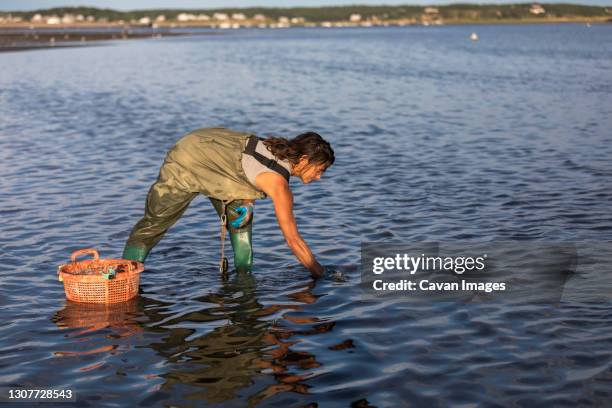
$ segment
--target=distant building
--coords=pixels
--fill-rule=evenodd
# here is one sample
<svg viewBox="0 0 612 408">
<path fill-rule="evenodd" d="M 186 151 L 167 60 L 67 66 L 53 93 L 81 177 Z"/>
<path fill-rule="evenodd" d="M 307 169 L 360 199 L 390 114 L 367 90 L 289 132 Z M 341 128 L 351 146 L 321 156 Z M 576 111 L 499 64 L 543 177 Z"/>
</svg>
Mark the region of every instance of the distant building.
<svg viewBox="0 0 612 408">
<path fill-rule="evenodd" d="M 287 17 L 282 16 L 278 18 L 278 22 L 281 24 L 288 24 L 290 21 L 288 17 Z"/>
<path fill-rule="evenodd" d="M 148 17 L 147 16 L 140 18 L 138 21 L 138 23 L 143 25 L 147 25 L 151 24 L 151 19 Z"/>
<path fill-rule="evenodd" d="M 21 17 L 17 17 L 13 16 L 10 14 L 6 15 L 5 15 L 0 22 L 5 23 L 17 23 L 23 21 L 23 18 Z"/>
<path fill-rule="evenodd" d="M 43 18 L 41 14 L 36 14 L 31 18 L 31 22 L 42 22 L 43 20 Z"/>
<path fill-rule="evenodd" d="M 70 24 L 74 23 L 74 17 L 70 14 L 66 14 L 62 17 L 61 22 L 64 24 Z"/>
<path fill-rule="evenodd" d="M 76 21 L 81 22 L 85 20 L 85 17 L 81 14 L 77 15 L 76 14 L 75 19 Z"/>
<path fill-rule="evenodd" d="M 196 19 L 196 16 L 192 14 L 185 13 L 181 13 L 177 15 L 177 20 L 181 22 L 191 21 Z"/>
<path fill-rule="evenodd" d="M 293 24 L 303 24 L 305 21 L 306 20 L 302 17 L 294 17 L 289 21 Z"/>
<path fill-rule="evenodd" d="M 362 18 L 360 14 L 351 14 L 349 20 L 349 21 L 353 22 L 357 22 L 361 21 Z"/>
<path fill-rule="evenodd" d="M 230 17 L 234 20 L 246 20 L 246 18 L 245 14 L 241 13 L 235 13 Z"/>
<path fill-rule="evenodd" d="M 215 20 L 224 21 L 229 19 L 228 15 L 225 13 L 220 13 L 216 12 L 218 13 L 214 13 L 212 17 Z M 230 28 L 229 26 L 228 28 Z"/>
<path fill-rule="evenodd" d="M 55 16 L 51 16 L 47 18 L 46 23 L 49 25 L 56 25 L 61 23 L 61 19 L 59 17 Z"/>
<path fill-rule="evenodd" d="M 437 14 L 439 13 L 439 9 L 435 7 L 426 7 L 424 10 L 425 14 Z"/>
<path fill-rule="evenodd" d="M 205 14 L 200 14 L 197 16 L 197 20 L 202 21 L 208 21 L 210 20 L 210 16 L 209 16 Z"/>
<path fill-rule="evenodd" d="M 545 14 L 546 11 L 545 10 L 542 6 L 536 3 L 535 3 L 533 4 L 532 4 L 530 9 L 529 10 L 530 13 L 536 15 Z"/>
<path fill-rule="evenodd" d="M 86 21 L 89 22 L 95 22 L 95 20 L 96 20 L 94 16 L 89 15 L 89 16 L 86 17 Z"/>
<path fill-rule="evenodd" d="M 258 14 L 254 15 L 253 19 L 259 21 L 265 21 L 266 19 L 266 17 L 262 14 Z"/>
<path fill-rule="evenodd" d="M 166 16 L 164 15 L 158 15 L 155 20 L 157 22 L 162 22 L 166 21 Z"/>
</svg>

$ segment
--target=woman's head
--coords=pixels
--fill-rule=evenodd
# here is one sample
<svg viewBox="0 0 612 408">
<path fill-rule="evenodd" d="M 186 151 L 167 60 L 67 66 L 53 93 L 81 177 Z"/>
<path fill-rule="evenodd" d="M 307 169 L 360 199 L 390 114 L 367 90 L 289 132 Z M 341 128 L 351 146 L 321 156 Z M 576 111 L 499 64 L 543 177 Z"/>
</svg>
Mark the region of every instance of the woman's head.
<svg viewBox="0 0 612 408">
<path fill-rule="evenodd" d="M 287 160 L 294 165 L 298 164 L 304 156 L 310 164 L 322 165 L 325 169 L 332 165 L 335 159 L 333 150 L 330 144 L 326 141 L 318 134 L 314 132 L 307 132 L 301 134 L 290 140 L 284 138 L 274 137 L 270 137 L 263 142 L 271 152 L 280 160 Z"/>
<path fill-rule="evenodd" d="M 325 170 L 333 164 L 335 159 L 333 150 L 330 144 L 326 141 L 318 134 L 314 132 L 306 132 L 295 137 L 289 140 L 284 138 L 274 137 L 270 137 L 263 142 L 274 156 L 281 160 L 288 160 L 292 165 L 293 170 L 292 173 L 300 177 L 304 183 L 319 179 Z"/>
</svg>

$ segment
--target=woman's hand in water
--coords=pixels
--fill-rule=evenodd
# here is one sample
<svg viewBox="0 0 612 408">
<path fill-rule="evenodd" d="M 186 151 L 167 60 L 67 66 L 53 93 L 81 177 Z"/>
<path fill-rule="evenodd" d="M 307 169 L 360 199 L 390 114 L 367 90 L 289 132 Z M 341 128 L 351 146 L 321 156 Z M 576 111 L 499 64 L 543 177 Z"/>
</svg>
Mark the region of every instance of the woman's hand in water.
<svg viewBox="0 0 612 408">
<path fill-rule="evenodd" d="M 325 269 L 318 261 L 314 261 L 316 262 L 309 268 L 312 276 L 316 278 L 320 277 L 324 274 L 325 270 Z"/>
</svg>

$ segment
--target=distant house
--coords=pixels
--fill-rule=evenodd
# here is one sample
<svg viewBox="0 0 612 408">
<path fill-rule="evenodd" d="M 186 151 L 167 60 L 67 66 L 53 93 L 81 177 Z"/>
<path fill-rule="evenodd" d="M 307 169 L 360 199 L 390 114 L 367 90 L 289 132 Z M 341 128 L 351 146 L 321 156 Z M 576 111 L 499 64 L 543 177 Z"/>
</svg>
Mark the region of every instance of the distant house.
<svg viewBox="0 0 612 408">
<path fill-rule="evenodd" d="M 266 20 L 266 19 L 265 15 L 261 14 L 257 14 L 255 15 L 254 15 L 253 19 L 258 21 L 262 21 Z"/>
<path fill-rule="evenodd" d="M 47 18 L 46 23 L 49 25 L 56 25 L 61 23 L 61 19 L 59 17 L 55 16 L 51 16 Z"/>
<path fill-rule="evenodd" d="M 41 14 L 36 14 L 31 18 L 31 22 L 42 22 L 43 18 Z"/>
<path fill-rule="evenodd" d="M 293 24 L 303 24 L 305 21 L 306 20 L 302 17 L 294 17 L 289 21 Z"/>
<path fill-rule="evenodd" d="M 17 23 L 23 21 L 23 18 L 21 17 L 17 17 L 13 16 L 10 14 L 9 14 L 4 17 L 3 16 L 1 22 L 4 23 Z"/>
<path fill-rule="evenodd" d="M 143 25 L 147 25 L 151 24 L 151 19 L 148 17 L 147 16 L 140 18 L 138 21 L 138 23 Z"/>
<path fill-rule="evenodd" d="M 545 14 L 546 12 L 544 8 L 540 5 L 536 3 L 532 4 L 529 10 L 530 13 L 536 15 Z"/>
<path fill-rule="evenodd" d="M 233 13 L 231 17 L 234 20 L 246 20 L 246 18 L 245 14 L 241 13 Z"/>
<path fill-rule="evenodd" d="M 74 17 L 70 14 L 66 14 L 62 17 L 61 22 L 64 24 L 71 24 L 75 22 Z"/>
<path fill-rule="evenodd" d="M 157 22 L 162 22 L 166 21 L 166 16 L 164 15 L 158 15 L 155 20 Z"/>
<path fill-rule="evenodd" d="M 361 21 L 362 18 L 360 14 L 351 14 L 349 20 L 349 21 L 353 22 L 357 22 Z"/>
<path fill-rule="evenodd" d="M 278 22 L 282 24 L 288 24 L 290 21 L 288 17 L 287 17 L 282 16 L 278 18 Z"/>
<path fill-rule="evenodd" d="M 196 16 L 193 14 L 184 13 L 180 13 L 177 17 L 177 20 L 181 22 L 191 21 L 196 19 Z"/>
<path fill-rule="evenodd" d="M 437 14 L 439 13 L 439 9 L 435 7 L 426 7 L 424 10 L 425 14 L 430 14 L 428 15 Z"/>
<path fill-rule="evenodd" d="M 210 16 L 209 16 L 205 14 L 200 14 L 197 16 L 197 20 L 202 21 L 208 21 L 210 20 Z"/>
<path fill-rule="evenodd" d="M 229 19 L 228 15 L 225 13 L 220 13 L 216 12 L 218 13 L 214 13 L 212 17 L 215 21 L 216 20 L 224 21 Z"/>
</svg>

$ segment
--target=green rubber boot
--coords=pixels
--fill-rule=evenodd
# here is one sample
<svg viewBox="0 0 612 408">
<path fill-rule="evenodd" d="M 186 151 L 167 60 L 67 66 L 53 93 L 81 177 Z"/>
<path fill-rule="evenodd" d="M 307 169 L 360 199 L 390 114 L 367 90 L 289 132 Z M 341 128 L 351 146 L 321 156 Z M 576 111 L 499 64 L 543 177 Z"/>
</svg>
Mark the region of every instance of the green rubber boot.
<svg viewBox="0 0 612 408">
<path fill-rule="evenodd" d="M 122 259 L 137 261 L 143 263 L 144 263 L 149 251 L 145 248 L 138 247 L 126 245 L 123 252 Z"/>
<path fill-rule="evenodd" d="M 246 225 L 241 228 L 236 229 L 231 227 L 230 223 L 240 216 L 234 209 L 242 205 L 242 200 L 235 200 L 226 205 L 226 210 L 228 229 L 231 243 L 234 255 L 234 267 L 238 272 L 252 270 L 253 260 L 252 237 L 252 218 Z M 222 201 L 210 197 L 210 200 L 220 217 L 222 208 Z"/>
<path fill-rule="evenodd" d="M 251 271 L 253 263 L 252 239 L 252 231 L 249 227 L 248 230 L 239 232 L 230 232 L 230 238 L 234 254 L 234 265 L 237 271 Z"/>
</svg>

